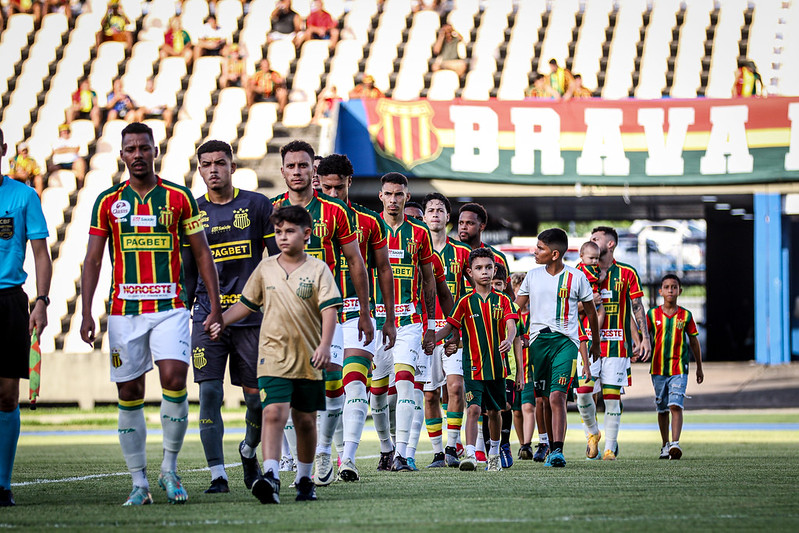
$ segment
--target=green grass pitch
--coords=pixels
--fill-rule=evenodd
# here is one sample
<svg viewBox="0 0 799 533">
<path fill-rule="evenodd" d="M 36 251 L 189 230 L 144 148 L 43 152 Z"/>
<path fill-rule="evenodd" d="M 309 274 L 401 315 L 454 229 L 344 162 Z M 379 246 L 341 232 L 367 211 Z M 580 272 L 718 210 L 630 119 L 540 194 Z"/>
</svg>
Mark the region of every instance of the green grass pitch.
<svg viewBox="0 0 799 533">
<path fill-rule="evenodd" d="M 566 448 L 567 468 L 549 469 L 531 461 L 516 461 L 510 469 L 495 473 L 423 468 L 431 459 L 429 441 L 423 433 L 417 460 L 419 473 L 377 473 L 375 469 L 378 446 L 375 432 L 367 430 L 358 454 L 362 480 L 352 484 L 337 483 L 318 490 L 318 502 L 294 502 L 293 474 L 282 473 L 281 506 L 262 506 L 243 486 L 240 466 L 230 467 L 231 494 L 204 495 L 210 479 L 197 433 L 188 435 L 178 464 L 191 499 L 186 505 L 170 506 L 156 482 L 160 461 L 160 438 L 153 433 L 148 440 L 149 476 L 156 505 L 139 508 L 120 507 L 131 487 L 115 435 L 24 435 L 20 441 L 13 481 L 18 507 L 0 510 L 0 527 L 36 530 L 53 527 L 68 531 L 97 531 L 119 526 L 128 531 L 198 527 L 204 530 L 315 531 L 477 531 L 579 530 L 584 531 L 696 531 L 758 528 L 765 531 L 799 531 L 799 437 L 797 412 L 745 413 L 687 413 L 685 422 L 689 424 L 681 440 L 685 455 L 681 461 L 657 460 L 660 443 L 657 430 L 640 430 L 640 424 L 655 424 L 654 413 L 625 413 L 622 422 L 620 458 L 615 462 L 585 461 L 584 440 L 578 416 L 570 414 Z M 114 428 L 115 409 L 83 414 L 72 411 L 41 410 L 23 413 L 23 432 Z M 226 412 L 230 433 L 224 442 L 227 462 L 238 463 L 237 444 L 241 437 L 240 412 Z M 712 429 L 720 424 L 764 424 L 792 424 L 784 430 Z M 149 420 L 157 420 L 157 409 L 148 407 Z M 514 434 L 511 442 L 515 455 L 518 448 Z"/>
</svg>

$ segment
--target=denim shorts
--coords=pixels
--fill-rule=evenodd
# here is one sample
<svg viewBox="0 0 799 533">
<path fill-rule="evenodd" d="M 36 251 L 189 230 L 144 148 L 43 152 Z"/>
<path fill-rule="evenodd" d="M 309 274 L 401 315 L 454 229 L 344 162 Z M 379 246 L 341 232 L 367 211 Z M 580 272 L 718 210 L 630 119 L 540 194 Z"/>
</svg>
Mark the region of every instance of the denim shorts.
<svg viewBox="0 0 799 533">
<path fill-rule="evenodd" d="M 651 375 L 655 393 L 655 403 L 658 412 L 664 412 L 668 411 L 670 406 L 677 406 L 683 409 L 684 399 L 688 378 L 688 374 L 681 374 L 671 376 Z"/>
</svg>

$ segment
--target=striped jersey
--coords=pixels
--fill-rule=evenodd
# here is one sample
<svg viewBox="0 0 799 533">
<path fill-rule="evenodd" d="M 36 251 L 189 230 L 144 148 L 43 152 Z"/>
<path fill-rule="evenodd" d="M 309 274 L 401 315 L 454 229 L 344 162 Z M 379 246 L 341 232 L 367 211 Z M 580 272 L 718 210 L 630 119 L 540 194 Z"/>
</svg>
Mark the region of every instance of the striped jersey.
<svg viewBox="0 0 799 533">
<path fill-rule="evenodd" d="M 379 214 L 360 205 L 350 203 L 349 207 L 353 214 L 354 229 L 367 272 L 371 271 L 376 272 L 375 255 L 375 250 L 381 249 L 387 245 L 387 230 L 385 224 Z M 339 283 L 344 301 L 342 319 L 344 321 L 360 317 L 360 304 L 349 272 L 346 257 L 340 253 L 339 274 Z M 376 276 L 368 275 L 368 279 L 370 291 L 369 295 L 370 305 L 374 307 L 374 288 L 376 284 Z"/>
<path fill-rule="evenodd" d="M 647 324 L 652 340 L 652 355 L 650 371 L 652 375 L 672 376 L 673 375 L 688 374 L 689 350 L 687 336 L 697 336 L 698 332 L 691 312 L 679 306 L 674 314 L 668 316 L 663 310 L 661 305 L 647 312 Z"/>
<path fill-rule="evenodd" d="M 394 278 L 394 286 L 395 318 L 397 327 L 421 322 L 422 306 L 420 300 L 422 279 L 421 266 L 433 262 L 433 255 L 431 239 L 429 230 L 424 223 L 412 217 L 406 217 L 396 231 L 386 224 L 389 258 Z M 385 321 L 385 310 L 383 304 L 383 298 L 379 286 L 375 288 L 376 298 L 376 310 L 375 314 L 378 328 L 382 328 Z"/>
<path fill-rule="evenodd" d="M 306 253 L 326 263 L 336 277 L 339 264 L 338 258 L 341 254 L 341 246 L 357 239 L 353 226 L 352 215 L 348 207 L 339 200 L 315 191 L 308 205 L 303 206 L 310 213 L 312 220 L 312 234 L 305 248 Z M 271 199 L 274 208 L 291 205 L 288 192 Z"/>
<path fill-rule="evenodd" d="M 238 302 L 245 284 L 264 256 L 267 239 L 274 237 L 274 230 L 270 219 L 272 212 L 272 204 L 268 198 L 259 193 L 234 189 L 234 197 L 230 202 L 223 204 L 212 203 L 207 193 L 197 199 L 199 212 L 219 278 L 220 302 L 223 310 Z M 210 312 L 210 303 L 206 287 L 202 279 L 197 276 L 193 314 L 193 320 L 203 322 Z M 262 319 L 259 311 L 232 325 L 233 327 L 252 326 L 260 326 Z M 186 255 L 186 264 L 194 260 L 190 253 Z M 196 268 L 192 269 L 186 271 L 196 275 Z M 187 285 L 192 281 L 187 278 Z"/>
<path fill-rule="evenodd" d="M 493 253 L 495 258 L 495 262 L 502 265 L 507 273 L 506 286 L 509 287 L 511 286 L 509 266 L 505 254 L 493 247 L 481 242 L 480 247 L 485 247 L 490 249 Z M 463 276 L 464 292 L 470 292 L 473 288 L 470 281 L 467 276 Z M 468 267 L 468 255 L 467 253 L 466 262 Z M 468 252 L 472 252 L 470 248 Z"/>
<path fill-rule="evenodd" d="M 631 306 L 632 300 L 643 297 L 638 275 L 634 268 L 624 263 L 619 263 L 614 260 L 610 267 L 604 280 L 599 283 L 600 294 L 605 311 L 605 320 L 600 329 L 601 357 L 627 357 L 631 349 L 630 329 L 631 325 Z"/>
<path fill-rule="evenodd" d="M 530 352 L 529 347 L 524 347 L 523 345 L 522 352 L 523 376 L 523 383 L 531 383 L 534 381 L 533 374 L 533 366 L 530 357 Z M 522 329 L 517 334 L 529 340 L 529 311 L 521 311 L 519 314 L 519 322 L 522 326 Z"/>
<path fill-rule="evenodd" d="M 516 324 L 516 337 L 520 338 L 526 335 L 526 326 L 525 321 L 521 314 L 517 305 L 512 301 L 512 311 L 517 315 Z M 515 356 L 515 347 L 512 347 L 506 358 L 507 372 L 507 378 L 511 380 L 515 379 L 517 364 Z M 522 359 L 524 363 L 524 356 L 522 353 Z"/>
<path fill-rule="evenodd" d="M 469 256 L 471 249 L 466 245 L 460 241 L 447 237 L 445 245 L 440 252 L 434 251 L 442 263 L 446 282 L 454 301 L 458 301 L 465 291 L 464 286 L 465 274 L 469 264 Z M 436 330 L 440 329 L 444 327 L 446 319 L 437 299 L 436 314 Z"/>
<path fill-rule="evenodd" d="M 157 178 L 156 186 L 143 197 L 133 190 L 128 181 L 113 186 L 99 195 L 94 206 L 89 234 L 107 238 L 113 272 L 110 296 L 110 315 L 136 315 L 187 307 L 180 247 L 181 237 L 203 231 L 197 205 L 188 188 Z"/>
<path fill-rule="evenodd" d="M 598 266 L 591 266 L 585 265 L 582 261 L 575 267 L 579 270 L 585 275 L 591 285 L 595 293 L 599 291 L 598 285 L 600 280 L 599 278 L 600 274 Z"/>
<path fill-rule="evenodd" d="M 441 311 L 440 302 L 438 298 L 438 292 L 437 288 L 438 284 L 446 281 L 445 268 L 440 256 L 434 251 L 432 257 L 433 277 L 436 284 L 436 318 Z M 423 294 L 423 285 L 421 282 L 418 287 L 419 294 L 418 295 L 422 312 L 422 316 L 423 322 L 426 322 L 429 318 L 425 304 Z M 440 329 L 437 324 L 436 330 Z M 421 272 L 419 274 L 421 277 Z M 445 324 L 445 319 L 443 321 Z"/>
<path fill-rule="evenodd" d="M 521 284 L 518 291 L 519 296 L 528 296 L 530 313 L 529 332 L 530 340 L 534 341 L 540 331 L 548 328 L 552 332 L 560 333 L 570 338 L 575 344 L 579 346 L 578 321 L 578 303 L 593 300 L 593 293 L 587 279 L 583 273 L 575 268 L 564 264 L 563 269 L 555 275 L 551 275 L 545 267 L 534 268 L 528 272 Z"/>
<path fill-rule="evenodd" d="M 505 338 L 507 320 L 516 320 L 518 317 L 508 296 L 492 290 L 484 299 L 474 290 L 459 299 L 447 321 L 453 327 L 460 330 L 463 344 L 463 372 L 474 380 L 483 380 L 506 379 L 508 367 L 505 355 L 500 353 L 499 345 Z"/>
</svg>

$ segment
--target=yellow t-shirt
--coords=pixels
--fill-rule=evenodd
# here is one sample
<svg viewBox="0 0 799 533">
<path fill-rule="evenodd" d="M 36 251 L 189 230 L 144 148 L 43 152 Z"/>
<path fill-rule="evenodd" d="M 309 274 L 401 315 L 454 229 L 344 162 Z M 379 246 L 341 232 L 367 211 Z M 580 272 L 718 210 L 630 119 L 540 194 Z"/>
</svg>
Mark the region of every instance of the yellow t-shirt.
<svg viewBox="0 0 799 533">
<path fill-rule="evenodd" d="M 249 278 L 242 292 L 240 302 L 254 311 L 263 306 L 263 319 L 260 331 L 258 365 L 258 377 L 278 377 L 290 379 L 322 380 L 322 372 L 312 367 L 311 359 L 321 340 L 321 313 L 325 308 L 342 306 L 342 297 L 331 272 L 324 262 L 306 254 L 306 261 L 287 276 L 277 260 L 279 255 L 264 258 Z"/>
</svg>

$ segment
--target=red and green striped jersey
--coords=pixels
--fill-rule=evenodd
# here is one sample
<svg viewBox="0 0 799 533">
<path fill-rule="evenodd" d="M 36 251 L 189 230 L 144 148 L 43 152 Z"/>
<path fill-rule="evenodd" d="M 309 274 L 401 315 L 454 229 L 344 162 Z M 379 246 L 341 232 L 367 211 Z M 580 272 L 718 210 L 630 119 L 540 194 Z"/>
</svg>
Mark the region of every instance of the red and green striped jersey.
<svg viewBox="0 0 799 533">
<path fill-rule="evenodd" d="M 353 214 L 354 227 L 359 246 L 367 271 L 375 272 L 375 251 L 387 245 L 387 230 L 385 224 L 379 214 L 360 205 L 350 203 L 348 206 Z M 339 283 L 341 287 L 344 304 L 342 314 L 343 321 L 359 317 L 360 311 L 359 301 L 349 271 L 345 255 L 341 254 L 339 266 Z M 376 277 L 368 275 L 370 286 L 370 305 L 374 307 L 374 288 L 376 284 Z"/>
<path fill-rule="evenodd" d="M 394 280 L 395 319 L 398 327 L 414 323 L 421 323 L 422 306 L 420 300 L 422 279 L 421 266 L 433 262 L 432 242 L 428 228 L 424 223 L 412 217 L 406 217 L 396 231 L 387 225 L 389 260 L 391 264 Z M 375 314 L 378 328 L 382 328 L 385 321 L 385 313 L 383 298 L 379 286 L 375 288 L 376 298 L 376 310 Z"/>
<path fill-rule="evenodd" d="M 338 257 L 342 255 L 341 246 L 353 241 L 357 238 L 353 228 L 352 213 L 346 205 L 339 200 L 315 191 L 314 195 L 308 204 L 303 206 L 310 213 L 313 223 L 311 238 L 304 249 L 307 253 L 326 263 L 337 278 Z M 288 192 L 271 199 L 274 208 L 291 205 Z"/>
<path fill-rule="evenodd" d="M 181 237 L 204 231 L 196 202 L 188 188 L 163 180 L 158 176 L 156 186 L 142 198 L 126 181 L 107 189 L 99 195 L 94 206 L 89 234 L 109 238 L 109 251 L 113 270 L 110 297 L 110 315 L 136 315 L 187 307 L 180 248 Z"/>
<path fill-rule="evenodd" d="M 509 266 L 505 254 L 493 247 L 481 242 L 480 247 L 485 247 L 490 249 L 494 253 L 495 263 L 503 265 L 507 274 L 506 284 L 507 288 L 511 286 Z M 463 275 L 464 293 L 467 293 L 473 289 L 472 285 L 467 277 Z M 468 267 L 468 253 L 467 255 L 466 262 Z M 467 247 L 468 251 L 472 250 Z"/>
<path fill-rule="evenodd" d="M 652 340 L 652 355 L 650 373 L 654 375 L 670 376 L 688 373 L 689 351 L 687 336 L 697 336 L 698 332 L 691 312 L 679 306 L 674 314 L 668 316 L 660 306 L 650 310 L 647 314 L 647 324 Z"/>
<path fill-rule="evenodd" d="M 522 351 L 523 377 L 524 383 L 531 383 L 534 381 L 533 376 L 533 366 L 530 357 L 529 347 L 523 347 Z M 529 341 L 529 332 L 530 314 L 528 310 L 518 312 L 520 321 L 523 325 L 523 330 L 516 335 L 521 335 L 524 339 Z"/>
<path fill-rule="evenodd" d="M 491 291 L 485 299 L 474 290 L 458 300 L 451 315 L 447 320 L 452 327 L 460 330 L 463 344 L 463 355 L 464 375 L 470 375 L 473 380 L 493 380 L 507 377 L 507 367 L 506 356 L 500 353 L 499 346 L 505 337 L 507 320 L 514 320 L 518 318 L 507 295 Z"/>
<path fill-rule="evenodd" d="M 607 273 L 606 277 L 599 285 L 600 294 L 606 314 L 604 322 L 600 330 L 601 352 L 601 357 L 627 357 L 631 349 L 630 329 L 631 325 L 631 304 L 632 300 L 643 297 L 638 275 L 634 268 L 626 264 L 619 263 L 614 260 Z"/>
<path fill-rule="evenodd" d="M 516 325 L 517 330 L 516 337 L 520 338 L 527 334 L 525 319 L 519 311 L 518 306 L 512 301 L 512 311 L 517 314 Z M 507 371 L 507 375 L 508 379 L 515 379 L 516 368 L 517 366 L 515 355 L 515 347 L 506 355 Z M 522 359 L 524 363 L 524 353 L 522 353 Z M 522 348 L 523 352 L 526 349 Z"/>
<path fill-rule="evenodd" d="M 581 262 L 575 267 L 579 270 L 584 273 L 592 288 L 595 293 L 599 291 L 599 276 L 600 274 L 598 266 L 588 266 Z"/>
<path fill-rule="evenodd" d="M 439 258 L 443 266 L 446 282 L 454 301 L 458 301 L 464 292 L 464 286 L 465 272 L 469 265 L 468 260 L 471 249 L 466 245 L 460 241 L 447 237 L 445 245 L 440 252 L 433 251 Z M 442 329 L 447 320 L 441 309 L 440 304 L 437 299 L 436 314 L 435 318 L 437 322 L 436 329 Z"/>
</svg>

